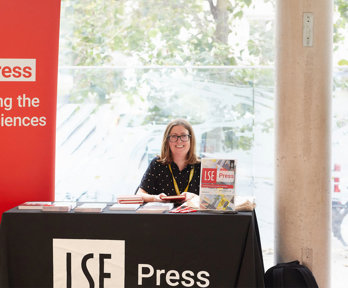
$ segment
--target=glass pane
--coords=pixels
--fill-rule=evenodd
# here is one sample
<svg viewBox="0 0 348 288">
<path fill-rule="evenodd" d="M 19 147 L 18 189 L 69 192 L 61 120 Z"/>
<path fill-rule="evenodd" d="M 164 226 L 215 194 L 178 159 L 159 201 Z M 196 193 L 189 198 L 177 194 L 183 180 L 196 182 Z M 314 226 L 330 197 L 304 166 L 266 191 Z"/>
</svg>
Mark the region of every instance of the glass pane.
<svg viewBox="0 0 348 288">
<path fill-rule="evenodd" d="M 237 188 L 240 194 L 253 195 L 256 182 L 268 182 L 272 180 L 273 151 L 272 147 L 273 119 L 273 71 L 269 69 L 243 69 L 219 67 L 213 68 L 193 68 L 177 67 L 173 68 L 96 69 L 60 68 L 59 87 L 65 87 L 59 90 L 57 130 L 57 160 L 56 193 L 59 198 L 79 199 L 83 193 L 85 200 L 113 201 L 116 195 L 134 193 L 150 160 L 160 152 L 161 139 L 166 125 L 171 120 L 177 118 L 185 118 L 193 124 L 197 139 L 197 151 L 201 157 L 226 157 L 238 159 Z"/>
<path fill-rule="evenodd" d="M 348 103 L 348 68 L 337 68 L 334 72 L 334 78 L 333 109 L 332 142 L 332 233 L 332 287 L 345 287 L 347 282 L 348 249 L 348 187 L 348 157 L 347 153 L 348 141 L 348 115 L 347 111 Z"/>
</svg>

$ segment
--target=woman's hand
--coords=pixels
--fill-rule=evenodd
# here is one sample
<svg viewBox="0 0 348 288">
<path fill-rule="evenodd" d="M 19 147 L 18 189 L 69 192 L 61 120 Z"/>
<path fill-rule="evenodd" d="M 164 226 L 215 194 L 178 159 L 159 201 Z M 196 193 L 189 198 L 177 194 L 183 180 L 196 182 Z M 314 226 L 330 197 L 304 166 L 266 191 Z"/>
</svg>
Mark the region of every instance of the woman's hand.
<svg viewBox="0 0 348 288">
<path fill-rule="evenodd" d="M 166 201 L 161 199 L 161 197 L 166 196 L 168 196 L 164 193 L 162 193 L 158 195 L 150 195 L 153 196 L 152 200 L 148 202 L 168 202 Z"/>
<path fill-rule="evenodd" d="M 192 199 L 197 196 L 196 194 L 189 192 L 184 192 L 180 194 L 185 196 L 185 200 L 183 201 L 188 201 Z"/>
<path fill-rule="evenodd" d="M 166 196 L 166 194 L 162 193 L 158 195 L 153 195 L 149 194 L 144 190 L 141 188 L 139 188 L 137 193 L 136 194 L 143 197 L 144 202 L 166 202 L 159 197 L 163 196 Z"/>
<path fill-rule="evenodd" d="M 199 196 L 193 193 L 189 192 L 184 192 L 181 194 L 186 196 L 186 198 L 185 205 L 187 206 L 195 209 L 199 209 L 200 205 L 200 201 Z"/>
</svg>

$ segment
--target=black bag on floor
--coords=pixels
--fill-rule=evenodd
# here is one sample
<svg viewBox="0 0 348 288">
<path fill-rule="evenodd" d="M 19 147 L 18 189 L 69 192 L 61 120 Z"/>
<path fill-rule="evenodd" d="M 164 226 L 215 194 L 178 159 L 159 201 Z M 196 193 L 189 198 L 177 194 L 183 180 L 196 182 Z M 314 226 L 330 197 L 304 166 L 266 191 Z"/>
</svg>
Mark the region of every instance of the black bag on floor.
<svg viewBox="0 0 348 288">
<path fill-rule="evenodd" d="M 268 269 L 265 274 L 265 287 L 268 288 L 309 288 L 307 287 L 314 288 L 318 288 L 318 285 L 312 273 L 306 266 L 299 264 L 299 261 L 292 261 L 294 262 L 282 263 L 278 264 Z"/>
</svg>

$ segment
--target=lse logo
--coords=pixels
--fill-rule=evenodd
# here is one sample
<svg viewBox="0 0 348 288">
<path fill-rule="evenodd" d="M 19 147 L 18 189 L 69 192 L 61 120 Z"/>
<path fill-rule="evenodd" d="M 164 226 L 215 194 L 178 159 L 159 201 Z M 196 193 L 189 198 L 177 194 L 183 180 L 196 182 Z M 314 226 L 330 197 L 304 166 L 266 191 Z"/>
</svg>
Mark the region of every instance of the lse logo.
<svg viewBox="0 0 348 288">
<path fill-rule="evenodd" d="M 203 171 L 203 182 L 208 183 L 216 183 L 217 175 L 217 169 L 211 168 L 204 168 Z"/>
<path fill-rule="evenodd" d="M 21 81 L 32 82 L 36 81 L 36 59 L 0 59 L 0 82 L 15 81 Z"/>
<path fill-rule="evenodd" d="M 87 287 L 112 288 L 116 287 L 123 288 L 125 280 L 125 241 L 121 240 L 102 240 L 80 239 L 53 239 L 53 287 L 63 287 L 70 288 Z"/>
</svg>

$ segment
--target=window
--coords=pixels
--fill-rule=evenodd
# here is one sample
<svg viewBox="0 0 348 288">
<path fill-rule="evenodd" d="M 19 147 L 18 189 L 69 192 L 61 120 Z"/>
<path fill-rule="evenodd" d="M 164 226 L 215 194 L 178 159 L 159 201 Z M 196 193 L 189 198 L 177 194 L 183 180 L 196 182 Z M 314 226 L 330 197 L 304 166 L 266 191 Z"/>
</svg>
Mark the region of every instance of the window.
<svg viewBox="0 0 348 288">
<path fill-rule="evenodd" d="M 257 200 L 258 218 L 266 268 L 273 265 L 273 254 L 274 132 L 274 0 L 175 0 L 169 1 L 147 0 L 62 0 L 58 94 L 56 178 L 56 200 L 113 201 L 117 195 L 134 193 L 149 162 L 159 152 L 164 128 L 171 119 L 183 117 L 189 120 L 193 125 L 197 138 L 197 150 L 201 156 L 237 158 L 237 192 L 255 196 Z M 348 141 L 347 131 L 348 71 L 346 30 L 348 18 L 346 0 L 335 0 L 334 49 L 334 78 L 333 113 L 333 160 L 339 180 L 339 192 L 335 192 L 333 182 L 333 194 L 343 209 L 348 201 L 348 181 L 345 176 L 348 169 L 348 159 L 344 151 Z M 333 238 L 334 268 L 342 275 L 345 270 L 343 262 L 347 254 L 335 234 Z M 340 225 L 344 239 L 348 243 L 348 225 Z M 342 220 L 347 224 L 348 216 Z"/>
<path fill-rule="evenodd" d="M 160 151 L 161 139 L 165 125 L 173 118 L 187 118 L 194 127 L 198 140 L 197 151 L 202 155 L 239 158 L 237 184 L 240 190 L 249 195 L 254 193 L 255 182 L 262 178 L 268 183 L 272 177 L 272 154 L 273 112 L 273 70 L 271 65 L 273 60 L 273 5 L 268 1 L 192 1 L 83 1 L 63 1 L 61 25 L 57 141 L 56 193 L 58 198 L 89 200 L 115 200 L 115 195 L 133 193 L 137 187 L 150 159 Z M 266 6 L 271 14 L 265 15 L 256 11 L 264 11 Z"/>
</svg>

